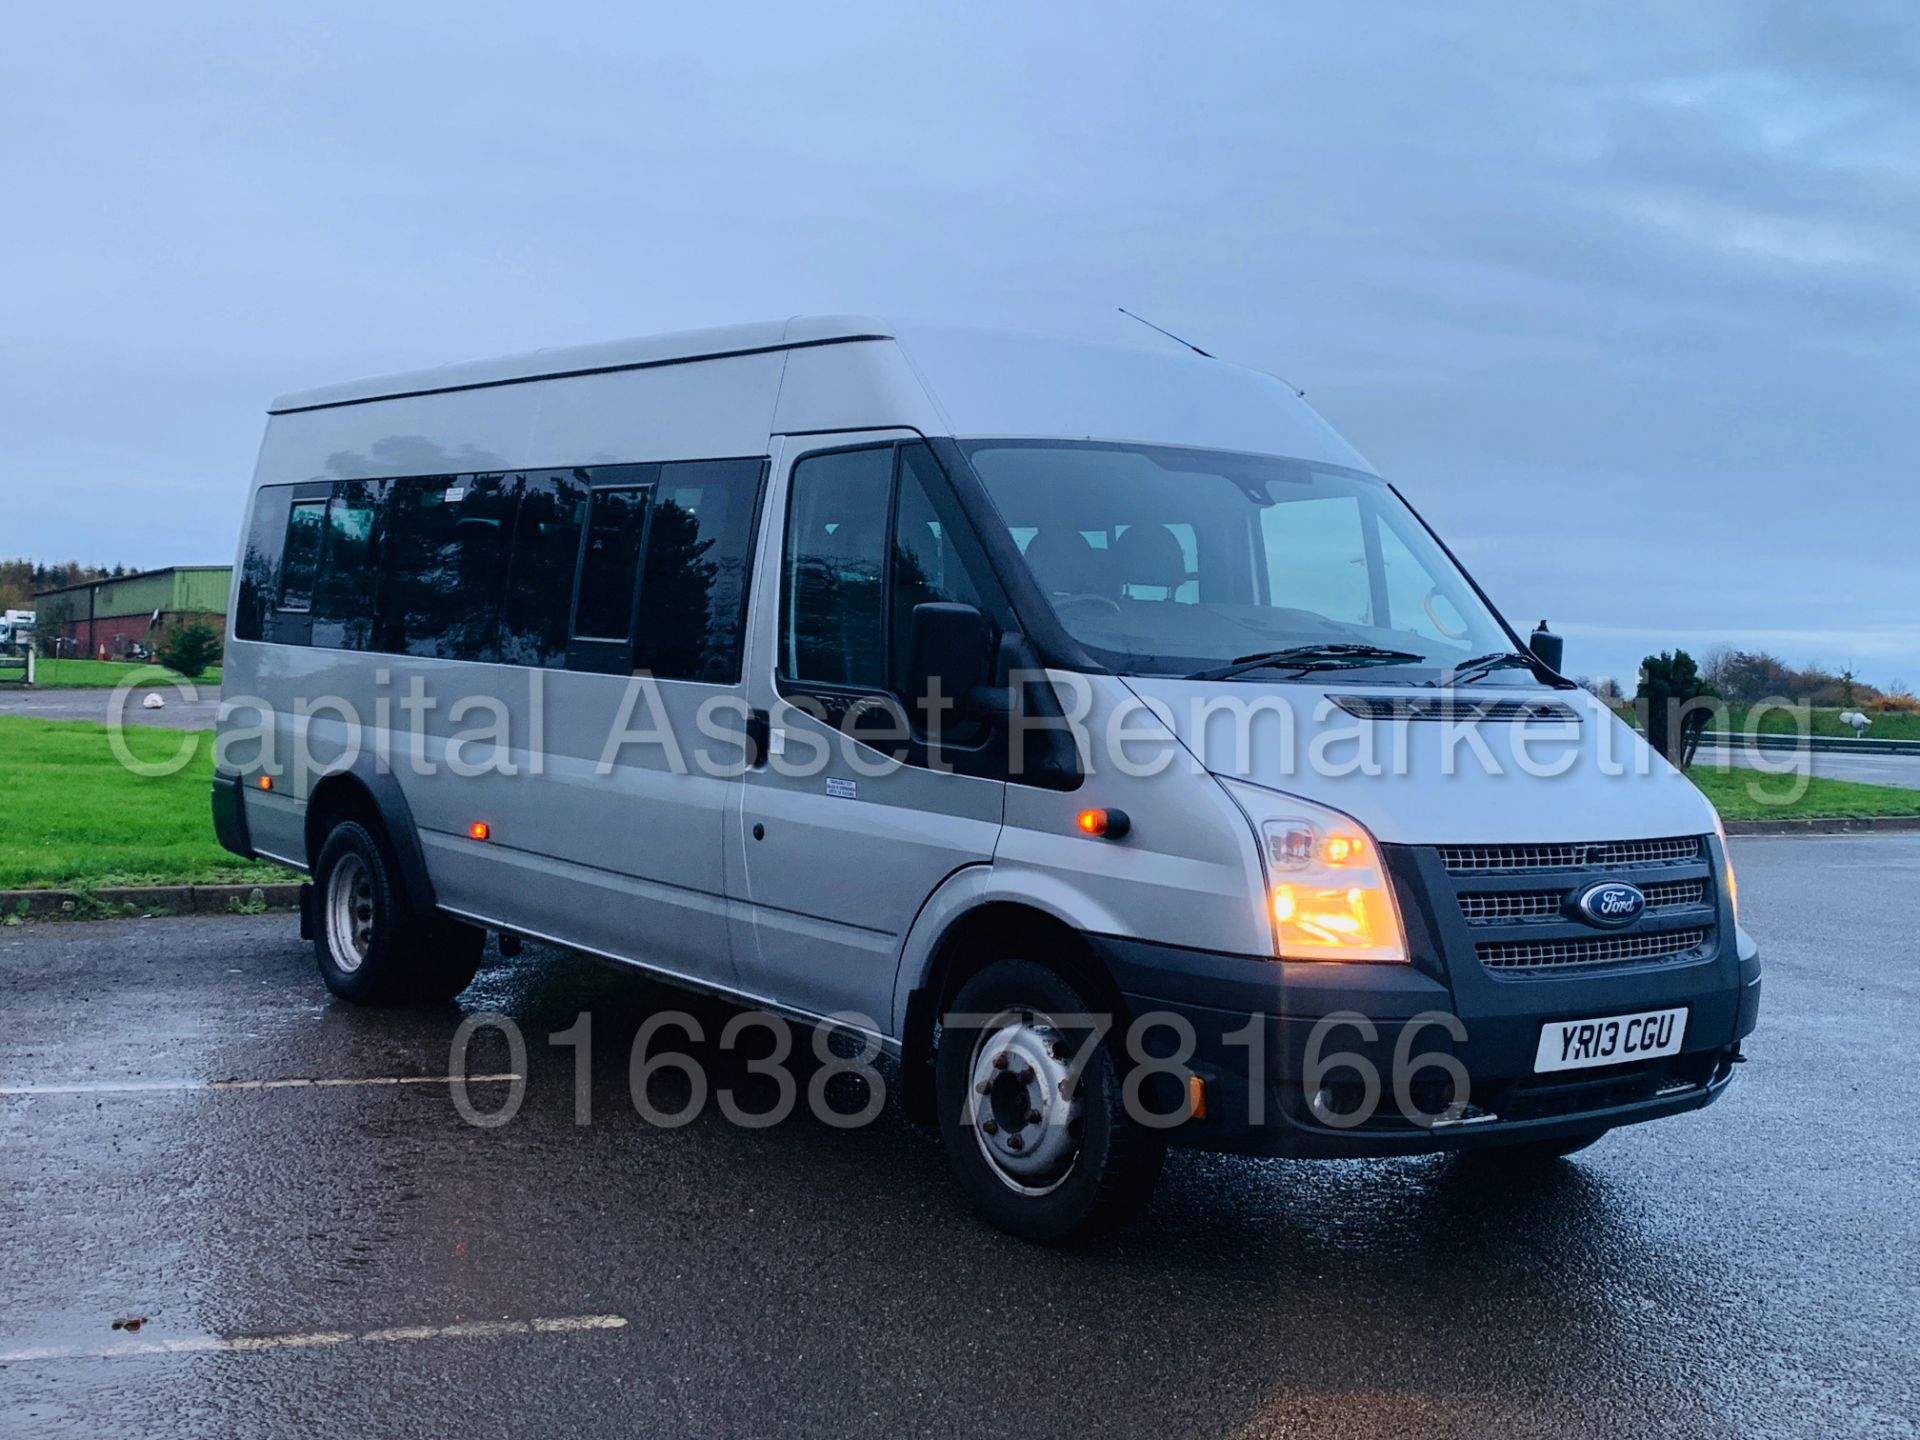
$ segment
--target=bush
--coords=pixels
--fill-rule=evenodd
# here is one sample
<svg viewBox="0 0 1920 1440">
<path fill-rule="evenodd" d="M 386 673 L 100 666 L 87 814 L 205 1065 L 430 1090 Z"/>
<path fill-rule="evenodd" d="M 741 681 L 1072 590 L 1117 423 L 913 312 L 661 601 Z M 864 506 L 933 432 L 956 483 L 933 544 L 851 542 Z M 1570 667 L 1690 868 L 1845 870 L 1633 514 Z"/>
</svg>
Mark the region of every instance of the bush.
<svg viewBox="0 0 1920 1440">
<path fill-rule="evenodd" d="M 1716 687 L 1702 676 L 1695 661 L 1682 649 L 1645 658 L 1636 697 L 1640 728 L 1650 744 L 1676 766 L 1683 769 L 1692 763 L 1702 734 L 1715 714 L 1722 708 Z"/>
<path fill-rule="evenodd" d="M 220 639 L 209 626 L 197 622 L 175 627 L 165 634 L 156 650 L 156 655 L 161 663 L 189 680 L 196 680 L 209 669 L 220 656 Z"/>
</svg>

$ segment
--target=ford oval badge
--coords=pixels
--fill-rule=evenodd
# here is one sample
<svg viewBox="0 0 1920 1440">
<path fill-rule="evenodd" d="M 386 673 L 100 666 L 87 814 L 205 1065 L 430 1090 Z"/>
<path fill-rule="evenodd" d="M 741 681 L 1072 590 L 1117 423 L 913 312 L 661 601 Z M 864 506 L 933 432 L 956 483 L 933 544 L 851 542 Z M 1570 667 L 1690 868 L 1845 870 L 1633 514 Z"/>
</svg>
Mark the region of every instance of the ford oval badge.
<svg viewBox="0 0 1920 1440">
<path fill-rule="evenodd" d="M 1618 928 L 1630 924 L 1644 913 L 1647 903 L 1643 892 L 1633 885 L 1619 882 L 1603 882 L 1589 887 L 1577 895 L 1573 905 L 1581 917 L 1596 925 L 1608 928 Z"/>
</svg>

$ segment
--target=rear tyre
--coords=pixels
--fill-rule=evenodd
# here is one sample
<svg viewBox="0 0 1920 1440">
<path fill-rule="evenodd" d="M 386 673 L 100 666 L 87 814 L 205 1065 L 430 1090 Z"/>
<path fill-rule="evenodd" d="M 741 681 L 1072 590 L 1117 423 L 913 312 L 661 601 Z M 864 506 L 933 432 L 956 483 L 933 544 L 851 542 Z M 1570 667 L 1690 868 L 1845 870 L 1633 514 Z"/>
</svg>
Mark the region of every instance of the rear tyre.
<svg viewBox="0 0 1920 1440">
<path fill-rule="evenodd" d="M 1112 1231 L 1132 1219 L 1147 1202 L 1165 1159 L 1164 1136 L 1128 1118 L 1122 1099 L 1121 1074 L 1111 1032 L 1081 1061 L 1094 1004 L 1063 977 L 1030 961 L 1008 959 L 988 966 L 964 985 L 951 1006 L 952 1014 L 977 1018 L 942 1029 L 934 1076 L 939 1126 L 955 1179 L 981 1217 L 1005 1231 L 1041 1243 L 1072 1244 Z"/>
<path fill-rule="evenodd" d="M 470 983 L 481 959 L 485 932 L 445 917 L 417 917 L 397 881 L 397 869 L 381 839 L 359 822 L 348 821 L 337 824 L 327 837 L 314 870 L 315 896 L 314 948 L 321 977 L 332 992 L 360 1004 L 392 1004 L 450 999 Z"/>
</svg>

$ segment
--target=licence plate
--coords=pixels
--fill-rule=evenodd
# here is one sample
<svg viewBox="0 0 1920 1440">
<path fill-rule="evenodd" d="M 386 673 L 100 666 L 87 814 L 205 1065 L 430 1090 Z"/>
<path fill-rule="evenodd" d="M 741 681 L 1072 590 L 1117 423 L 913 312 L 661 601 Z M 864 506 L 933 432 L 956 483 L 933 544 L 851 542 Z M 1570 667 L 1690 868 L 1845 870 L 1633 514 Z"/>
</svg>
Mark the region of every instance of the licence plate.
<svg viewBox="0 0 1920 1440">
<path fill-rule="evenodd" d="M 1543 1025 L 1533 1068 L 1540 1073 L 1618 1064 L 1672 1055 L 1681 1050 L 1688 1012 L 1684 1007 L 1585 1020 L 1551 1022 Z"/>
</svg>

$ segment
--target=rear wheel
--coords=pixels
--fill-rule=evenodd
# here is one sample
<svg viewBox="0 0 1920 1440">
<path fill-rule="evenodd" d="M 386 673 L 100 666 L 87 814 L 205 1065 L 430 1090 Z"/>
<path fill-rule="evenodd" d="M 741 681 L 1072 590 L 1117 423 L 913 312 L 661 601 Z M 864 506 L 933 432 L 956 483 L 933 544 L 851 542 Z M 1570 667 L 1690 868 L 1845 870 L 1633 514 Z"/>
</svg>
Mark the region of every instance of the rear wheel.
<svg viewBox="0 0 1920 1440">
<path fill-rule="evenodd" d="M 982 1218 L 1018 1236 L 1047 1243 L 1072 1243 L 1115 1229 L 1137 1214 L 1151 1193 L 1165 1157 L 1164 1138 L 1127 1116 L 1111 1034 L 1087 1051 L 1092 1003 L 1062 976 L 1026 960 L 1002 960 L 989 966 L 964 985 L 952 1004 L 953 1016 L 967 1018 L 944 1027 L 936 1059 L 935 1082 L 941 1132 L 956 1180 Z"/>
<path fill-rule="evenodd" d="M 397 881 L 397 869 L 380 837 L 360 822 L 346 821 L 335 826 L 323 844 L 314 872 L 317 901 L 314 943 L 319 970 L 330 991 L 357 1003 L 384 1004 L 447 1000 L 467 987 L 481 963 L 485 932 L 447 917 L 415 915 Z"/>
</svg>

